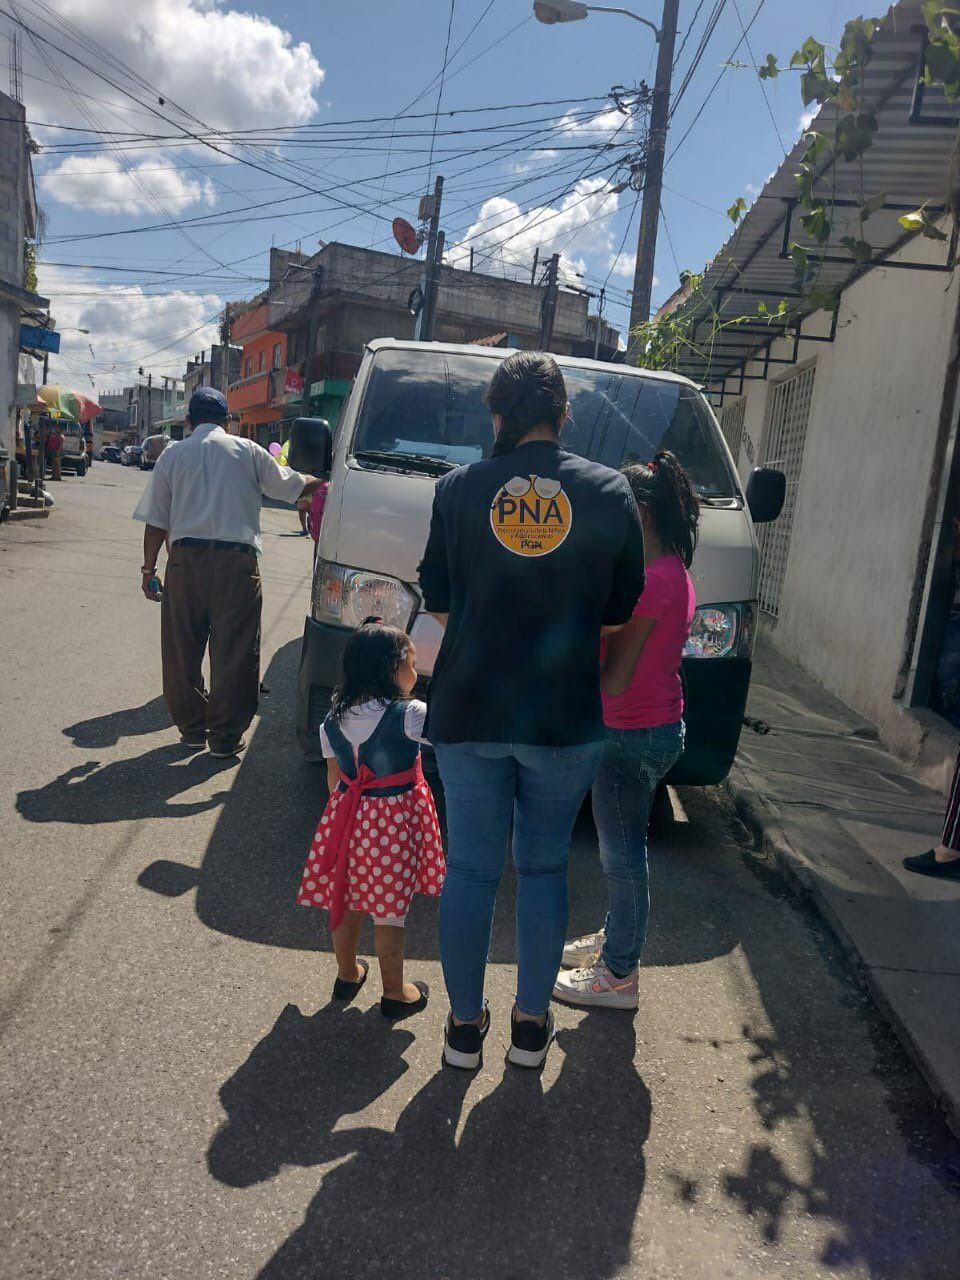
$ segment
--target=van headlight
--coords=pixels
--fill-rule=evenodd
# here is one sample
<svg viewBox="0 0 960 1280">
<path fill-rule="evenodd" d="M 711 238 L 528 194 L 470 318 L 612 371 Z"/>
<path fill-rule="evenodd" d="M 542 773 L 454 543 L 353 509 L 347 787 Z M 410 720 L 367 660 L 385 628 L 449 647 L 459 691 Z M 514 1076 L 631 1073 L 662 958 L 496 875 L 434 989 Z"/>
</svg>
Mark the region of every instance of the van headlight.
<svg viewBox="0 0 960 1280">
<path fill-rule="evenodd" d="M 714 604 L 697 607 L 691 626 L 690 636 L 684 648 L 684 657 L 698 659 L 734 657 L 747 658 L 752 656 L 755 633 L 756 606 L 753 601 L 733 604 Z"/>
<path fill-rule="evenodd" d="M 333 562 L 319 561 L 314 581 L 313 615 L 316 621 L 351 628 L 359 627 L 367 617 L 381 617 L 385 624 L 407 630 L 419 603 L 414 592 L 402 582 L 389 577 L 351 569 Z"/>
</svg>

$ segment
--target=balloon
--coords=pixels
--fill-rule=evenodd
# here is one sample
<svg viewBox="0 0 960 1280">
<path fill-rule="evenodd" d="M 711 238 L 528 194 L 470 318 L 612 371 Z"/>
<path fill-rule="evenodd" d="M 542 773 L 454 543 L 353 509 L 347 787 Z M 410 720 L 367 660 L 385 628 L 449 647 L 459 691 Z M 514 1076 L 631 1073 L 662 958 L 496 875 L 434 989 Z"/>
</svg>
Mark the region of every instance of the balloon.
<svg viewBox="0 0 960 1280">
<path fill-rule="evenodd" d="M 283 465 L 288 465 L 289 439 L 283 443 L 279 456 L 279 462 Z"/>
<path fill-rule="evenodd" d="M 274 441 L 269 444 L 268 449 L 269 453 L 275 458 L 279 457 L 281 450 L 280 442 Z"/>
</svg>

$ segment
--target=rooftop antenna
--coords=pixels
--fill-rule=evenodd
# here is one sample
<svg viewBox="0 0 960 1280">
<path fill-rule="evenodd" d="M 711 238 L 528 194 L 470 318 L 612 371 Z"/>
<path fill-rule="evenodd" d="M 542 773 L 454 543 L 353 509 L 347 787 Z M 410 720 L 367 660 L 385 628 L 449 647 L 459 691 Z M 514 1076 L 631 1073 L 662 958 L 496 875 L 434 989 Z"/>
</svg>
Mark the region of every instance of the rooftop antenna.
<svg viewBox="0 0 960 1280">
<path fill-rule="evenodd" d="M 10 96 L 18 103 L 23 103 L 22 68 L 22 59 L 21 40 L 19 31 L 14 31 L 10 37 L 11 46 L 10 65 Z"/>
</svg>

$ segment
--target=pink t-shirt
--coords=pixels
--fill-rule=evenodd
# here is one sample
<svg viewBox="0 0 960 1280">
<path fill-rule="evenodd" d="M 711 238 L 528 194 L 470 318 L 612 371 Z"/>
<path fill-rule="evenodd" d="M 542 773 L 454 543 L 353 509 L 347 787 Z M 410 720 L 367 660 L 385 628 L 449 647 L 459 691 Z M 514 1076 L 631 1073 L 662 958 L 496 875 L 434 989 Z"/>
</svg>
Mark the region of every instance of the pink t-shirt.
<svg viewBox="0 0 960 1280">
<path fill-rule="evenodd" d="M 647 639 L 628 689 L 620 695 L 603 696 L 604 723 L 615 729 L 649 728 L 676 723 L 682 718 L 684 704 L 680 667 L 683 649 L 689 636 L 696 603 L 694 585 L 679 556 L 667 554 L 647 567 L 645 588 L 634 610 L 634 616 L 656 618 L 656 624 Z"/>
</svg>

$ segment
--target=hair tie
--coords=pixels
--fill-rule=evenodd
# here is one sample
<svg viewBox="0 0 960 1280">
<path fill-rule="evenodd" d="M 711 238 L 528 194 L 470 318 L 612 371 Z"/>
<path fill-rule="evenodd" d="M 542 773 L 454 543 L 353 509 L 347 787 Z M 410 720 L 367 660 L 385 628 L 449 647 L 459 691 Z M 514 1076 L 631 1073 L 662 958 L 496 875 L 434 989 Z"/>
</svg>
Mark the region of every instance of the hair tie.
<svg viewBox="0 0 960 1280">
<path fill-rule="evenodd" d="M 366 617 L 360 626 L 375 625 L 382 625 L 384 621 L 383 616 L 375 616 L 371 615 Z"/>
</svg>

